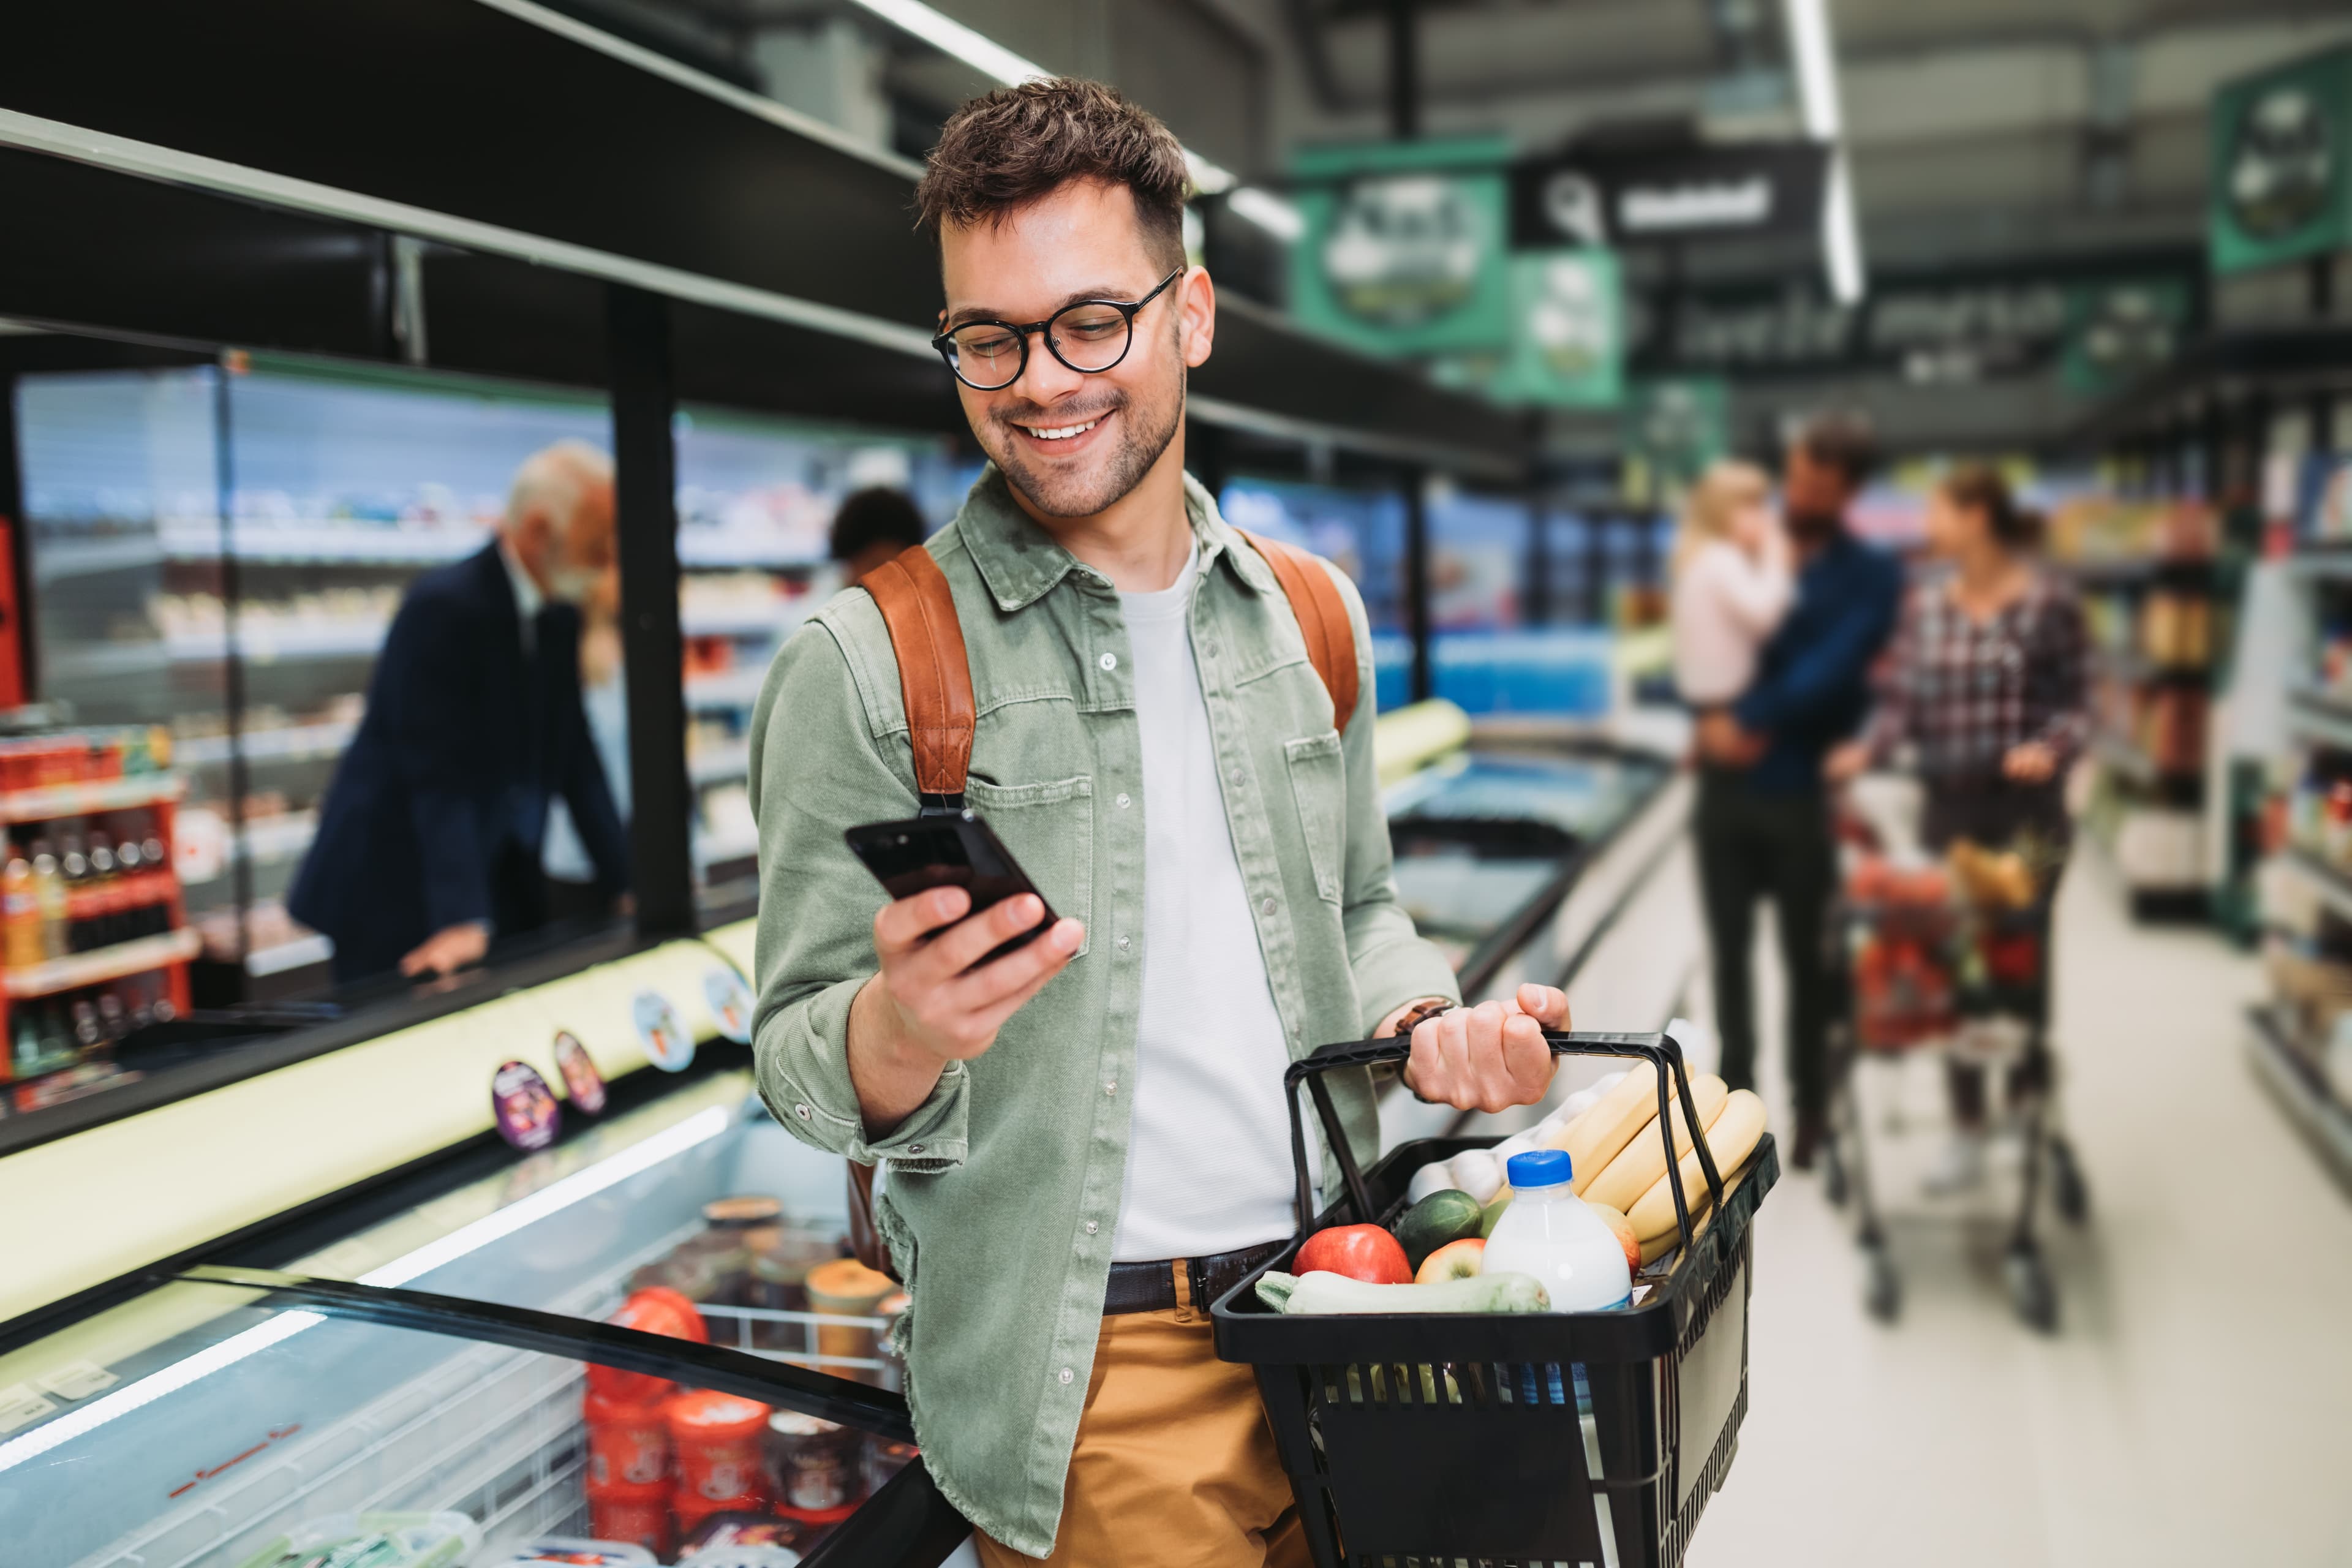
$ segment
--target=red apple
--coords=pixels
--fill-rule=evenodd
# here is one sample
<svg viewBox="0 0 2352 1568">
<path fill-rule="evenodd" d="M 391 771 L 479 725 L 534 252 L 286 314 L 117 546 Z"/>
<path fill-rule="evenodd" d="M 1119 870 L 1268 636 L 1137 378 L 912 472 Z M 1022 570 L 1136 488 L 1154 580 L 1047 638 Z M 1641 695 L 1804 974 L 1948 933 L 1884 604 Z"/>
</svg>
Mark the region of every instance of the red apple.
<svg viewBox="0 0 2352 1568">
<path fill-rule="evenodd" d="M 1412 1282 L 1412 1276 L 1403 1247 L 1391 1234 L 1378 1225 L 1354 1225 L 1327 1228 L 1314 1235 L 1301 1247 L 1295 1265 L 1297 1274 L 1324 1270 L 1370 1283 L 1400 1284 Z"/>
<path fill-rule="evenodd" d="M 1424 1260 L 1414 1279 L 1415 1284 L 1431 1284 L 1475 1276 L 1481 1271 L 1486 1239 L 1477 1237 L 1467 1237 L 1452 1242 L 1432 1252 Z"/>
</svg>

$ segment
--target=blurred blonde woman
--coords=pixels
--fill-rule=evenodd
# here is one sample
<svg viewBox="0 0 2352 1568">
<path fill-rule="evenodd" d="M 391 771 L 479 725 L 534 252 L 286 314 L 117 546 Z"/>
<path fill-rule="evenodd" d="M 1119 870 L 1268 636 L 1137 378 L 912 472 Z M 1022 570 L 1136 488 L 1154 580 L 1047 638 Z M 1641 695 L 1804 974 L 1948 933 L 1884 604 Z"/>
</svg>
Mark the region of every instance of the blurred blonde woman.
<svg viewBox="0 0 2352 1568">
<path fill-rule="evenodd" d="M 1721 459 L 1709 467 L 1693 488 L 1685 508 L 1672 563 L 1671 628 L 1678 693 L 1697 710 L 1721 708 L 1741 696 L 1754 677 L 1759 651 L 1787 613 L 1794 593 L 1789 544 L 1771 507 L 1770 482 L 1762 469 L 1745 462 Z"/>
</svg>

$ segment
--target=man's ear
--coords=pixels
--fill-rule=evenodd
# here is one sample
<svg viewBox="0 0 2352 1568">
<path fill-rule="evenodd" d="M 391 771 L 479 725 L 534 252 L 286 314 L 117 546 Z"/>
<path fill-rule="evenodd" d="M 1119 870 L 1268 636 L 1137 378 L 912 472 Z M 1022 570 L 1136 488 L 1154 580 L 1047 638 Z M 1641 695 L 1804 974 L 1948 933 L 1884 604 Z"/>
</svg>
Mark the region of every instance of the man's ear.
<svg viewBox="0 0 2352 1568">
<path fill-rule="evenodd" d="M 1192 267 L 1176 286 L 1181 291 L 1180 304 L 1184 363 L 1189 367 L 1198 367 L 1211 356 L 1215 325 L 1215 300 L 1213 286 L 1205 267 Z"/>
</svg>

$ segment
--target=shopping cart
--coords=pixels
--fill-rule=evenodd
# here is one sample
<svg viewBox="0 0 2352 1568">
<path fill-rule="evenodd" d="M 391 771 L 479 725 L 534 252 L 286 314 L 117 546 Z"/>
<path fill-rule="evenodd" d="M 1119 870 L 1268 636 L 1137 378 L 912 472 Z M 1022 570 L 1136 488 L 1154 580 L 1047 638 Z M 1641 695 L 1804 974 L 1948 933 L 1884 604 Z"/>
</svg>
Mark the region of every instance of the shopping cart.
<svg viewBox="0 0 2352 1568">
<path fill-rule="evenodd" d="M 2002 1264 L 2006 1287 L 2019 1318 L 2045 1332 L 2056 1328 L 2058 1296 L 2035 1229 L 2046 1173 L 2048 1196 L 2063 1218 L 2078 1225 L 2088 1215 L 2088 1189 L 2058 1112 L 2056 1064 L 2048 1037 L 2050 936 L 2056 864 L 2029 843 L 1995 852 L 1956 847 L 1954 863 L 1898 868 L 1885 858 L 1874 836 L 1843 823 L 1843 894 L 1832 908 L 1827 960 L 1849 999 L 1829 1041 L 1832 1095 L 1823 1149 L 1825 1191 L 1833 1205 L 1853 1204 L 1855 1240 L 1865 1259 L 1864 1304 L 1883 1322 L 1898 1316 L 1902 1289 L 1870 1174 L 1869 1128 L 1855 1085 L 1861 1064 L 1929 1050 L 1953 1054 L 2007 1083 L 2008 1118 L 2019 1142 L 2021 1176 Z"/>
<path fill-rule="evenodd" d="M 1773 1141 L 1767 1134 L 1743 1168 L 1727 1177 L 1699 1144 L 1704 1193 L 1688 1195 L 1670 1149 L 1667 1167 L 1685 1246 L 1640 1271 L 1632 1307 L 1587 1314 L 1281 1316 L 1258 1299 L 1255 1272 L 1212 1305 L 1219 1356 L 1253 1366 L 1318 1568 L 1371 1563 L 1570 1563 L 1622 1568 L 1669 1568 L 1680 1563 L 1701 1511 L 1727 1473 L 1746 1411 L 1753 1214 L 1779 1175 Z M 1266 1268 L 1288 1270 L 1304 1237 L 1329 1224 L 1394 1219 L 1412 1174 L 1425 1163 L 1495 1139 L 1431 1139 L 1406 1144 L 1360 1172 L 1322 1081 L 1325 1071 L 1404 1060 L 1409 1040 L 1327 1046 L 1286 1072 L 1302 1235 Z M 1650 1064 L 1660 1083 L 1656 1136 L 1667 1138 L 1669 1089 L 1695 1125 L 1697 1112 L 1677 1045 L 1667 1036 L 1550 1035 L 1555 1053 L 1631 1058 Z M 1314 1100 L 1347 1193 L 1314 1222 L 1297 1088 L 1303 1082 Z"/>
</svg>

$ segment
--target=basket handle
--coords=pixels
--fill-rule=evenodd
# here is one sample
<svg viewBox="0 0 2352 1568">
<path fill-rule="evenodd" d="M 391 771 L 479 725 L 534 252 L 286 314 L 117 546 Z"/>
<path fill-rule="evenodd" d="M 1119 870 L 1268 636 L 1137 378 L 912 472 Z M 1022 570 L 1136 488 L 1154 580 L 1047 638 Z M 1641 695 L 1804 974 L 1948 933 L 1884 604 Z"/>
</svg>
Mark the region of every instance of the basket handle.
<svg viewBox="0 0 2352 1568">
<path fill-rule="evenodd" d="M 1291 1065 L 1284 1073 L 1296 1179 L 1296 1206 L 1299 1234 L 1304 1237 L 1314 1221 L 1313 1194 L 1297 1088 L 1303 1080 L 1314 1100 L 1329 1147 L 1339 1164 L 1350 1203 L 1360 1223 L 1378 1223 L 1367 1187 L 1323 1079 L 1331 1070 L 1406 1061 L 1412 1049 L 1409 1037 L 1395 1037 L 1327 1045 Z M 1621 1057 L 1651 1062 L 1658 1080 L 1658 1113 L 1655 1124 L 1665 1147 L 1667 1177 L 1682 1237 L 1687 1244 L 1693 1236 L 1689 1208 L 1672 1138 L 1670 1099 L 1678 1095 L 1716 1212 L 1720 1213 L 1724 1184 L 1707 1144 L 1679 1044 L 1670 1035 L 1547 1032 L 1544 1037 L 1555 1056 Z"/>
</svg>

